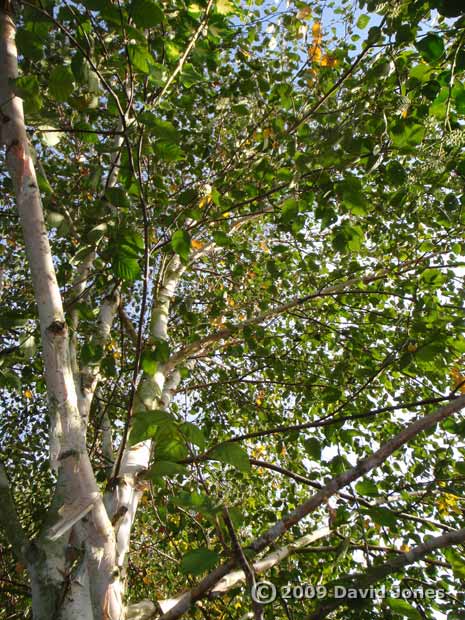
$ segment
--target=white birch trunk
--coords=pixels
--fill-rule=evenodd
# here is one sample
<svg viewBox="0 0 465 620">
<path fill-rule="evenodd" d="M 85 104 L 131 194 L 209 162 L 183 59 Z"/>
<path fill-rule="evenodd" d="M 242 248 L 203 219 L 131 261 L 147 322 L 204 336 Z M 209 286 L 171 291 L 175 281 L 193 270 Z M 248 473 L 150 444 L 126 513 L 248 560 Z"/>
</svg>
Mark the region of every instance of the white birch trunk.
<svg viewBox="0 0 465 620">
<path fill-rule="evenodd" d="M 18 75 L 14 24 L 3 3 L 0 8 L 0 99 L 2 103 L 1 140 L 6 149 L 7 167 L 12 180 L 29 263 L 40 322 L 51 426 L 50 439 L 53 450 L 53 459 L 57 466 L 59 481 L 55 502 L 62 502 L 63 509 L 72 504 L 85 503 L 92 493 L 96 497 L 91 517 L 95 526 L 96 542 L 100 550 L 98 562 L 101 577 L 97 583 L 92 583 L 93 616 L 89 616 L 89 581 L 85 582 L 82 588 L 74 587 L 75 593 L 71 601 L 66 592 L 64 549 L 68 536 L 65 524 L 62 538 L 55 542 L 41 534 L 26 555 L 31 576 L 34 614 L 35 620 L 49 620 L 60 610 L 62 620 L 74 620 L 76 609 L 81 608 L 81 620 L 94 620 L 101 618 L 120 620 L 122 616 L 122 601 L 114 596 L 115 547 L 114 532 L 103 504 L 86 449 L 85 430 L 78 408 L 69 343 L 69 337 L 46 229 L 39 190 L 26 132 L 22 100 L 11 90 L 11 83 Z"/>
</svg>

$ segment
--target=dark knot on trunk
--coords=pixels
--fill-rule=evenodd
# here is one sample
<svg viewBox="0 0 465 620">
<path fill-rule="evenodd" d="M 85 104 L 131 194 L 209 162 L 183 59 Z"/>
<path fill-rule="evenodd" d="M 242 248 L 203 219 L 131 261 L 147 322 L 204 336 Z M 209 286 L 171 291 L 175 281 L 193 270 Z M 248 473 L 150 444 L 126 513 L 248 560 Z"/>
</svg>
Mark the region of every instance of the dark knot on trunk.
<svg viewBox="0 0 465 620">
<path fill-rule="evenodd" d="M 54 334 L 61 334 L 64 332 L 66 325 L 67 324 L 63 321 L 55 320 L 57 321 L 54 321 L 48 326 L 47 331 Z"/>
</svg>

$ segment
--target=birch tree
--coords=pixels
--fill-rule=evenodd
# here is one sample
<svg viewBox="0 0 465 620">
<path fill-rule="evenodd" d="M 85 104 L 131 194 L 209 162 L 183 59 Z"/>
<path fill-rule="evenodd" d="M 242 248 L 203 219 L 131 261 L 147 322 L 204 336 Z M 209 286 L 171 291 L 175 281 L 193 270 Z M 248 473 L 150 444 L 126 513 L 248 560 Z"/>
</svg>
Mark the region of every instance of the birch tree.
<svg viewBox="0 0 465 620">
<path fill-rule="evenodd" d="M 0 447 L 0 618 L 46 620 L 174 620 L 178 618 L 429 618 L 441 611 L 451 620 L 463 618 L 463 520 L 465 368 L 463 292 L 465 141 L 465 16 L 460 2 L 441 0 L 271 3 L 212 0 L 193 3 L 146 0 L 0 1 L 0 123 L 2 200 L 0 206 Z M 388 597 L 333 596 L 335 585 L 356 589 L 383 585 Z M 275 595 L 263 601 L 258 594 L 262 579 L 273 584 Z M 420 586 L 444 593 L 418 599 L 411 593 Z"/>
</svg>

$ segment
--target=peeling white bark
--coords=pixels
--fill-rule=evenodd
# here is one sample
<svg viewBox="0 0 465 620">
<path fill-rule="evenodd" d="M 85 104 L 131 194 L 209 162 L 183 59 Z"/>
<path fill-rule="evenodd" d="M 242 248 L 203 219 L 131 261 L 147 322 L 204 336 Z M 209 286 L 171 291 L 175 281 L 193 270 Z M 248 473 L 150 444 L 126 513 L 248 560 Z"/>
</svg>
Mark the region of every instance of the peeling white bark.
<svg viewBox="0 0 465 620">
<path fill-rule="evenodd" d="M 86 563 L 82 562 L 78 568 L 67 577 L 68 581 L 66 588 L 66 593 L 63 605 L 64 614 L 62 614 L 60 620 L 95 620 L 93 615 L 92 604 L 90 593 L 90 588 L 89 577 Z"/>
<path fill-rule="evenodd" d="M 109 620 L 120 620 L 123 607 L 122 600 L 109 601 L 115 563 L 115 547 L 114 532 L 104 506 L 86 449 L 85 430 L 79 413 L 70 352 L 68 331 L 64 315 L 61 296 L 55 273 L 34 166 L 26 133 L 22 100 L 11 90 L 11 81 L 18 76 L 15 37 L 15 26 L 10 15 L 1 10 L 0 15 L 0 101 L 2 105 L 1 128 L 1 142 L 6 148 L 6 162 L 13 184 L 19 216 L 22 228 L 40 322 L 51 425 L 50 439 L 53 461 L 58 469 L 63 492 L 64 510 L 69 509 L 73 502 L 86 502 L 85 498 L 96 494 L 92 516 L 99 547 L 102 551 L 100 563 L 101 581 L 92 585 L 93 609 L 102 615 L 105 605 Z M 58 599 L 51 601 L 51 589 L 56 597 L 64 579 L 62 570 L 58 566 L 61 559 L 50 551 L 52 541 L 37 548 L 37 553 L 30 554 L 29 569 L 31 574 L 33 605 L 38 610 L 55 604 Z M 85 591 L 80 605 L 83 610 L 88 595 Z M 61 613 L 65 619 L 67 610 L 63 607 Z"/>
<path fill-rule="evenodd" d="M 126 616 L 126 620 L 147 620 L 152 617 L 156 610 L 154 603 L 148 600 L 144 600 L 137 603 L 128 606 Z"/>
</svg>

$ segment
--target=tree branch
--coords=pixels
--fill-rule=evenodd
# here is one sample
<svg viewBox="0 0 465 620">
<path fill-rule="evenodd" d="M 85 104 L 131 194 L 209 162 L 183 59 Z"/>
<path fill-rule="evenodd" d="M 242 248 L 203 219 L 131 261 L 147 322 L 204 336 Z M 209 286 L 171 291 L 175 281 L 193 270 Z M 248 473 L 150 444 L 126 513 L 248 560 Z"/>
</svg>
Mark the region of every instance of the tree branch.
<svg viewBox="0 0 465 620">
<path fill-rule="evenodd" d="M 191 343 L 172 355 L 166 365 L 169 370 L 181 363 L 190 356 L 209 349 L 212 345 L 228 338 L 247 327 L 259 324 L 283 314 L 314 299 L 349 292 L 348 289 L 355 284 L 366 284 L 383 279 L 387 276 L 392 275 L 398 276 L 417 266 L 431 257 L 427 255 L 419 259 L 408 260 L 402 263 L 396 271 L 386 268 L 365 276 L 354 277 L 342 282 L 324 287 L 308 295 L 301 297 L 297 297 L 286 303 L 261 313 L 251 318 L 238 323 L 232 327 L 225 328 Z"/>
<path fill-rule="evenodd" d="M 223 510 L 223 518 L 232 542 L 233 552 L 236 557 L 237 563 L 241 566 L 244 577 L 251 595 L 253 612 L 255 620 L 263 620 L 263 607 L 255 599 L 253 595 L 253 589 L 256 583 L 255 572 L 254 567 L 250 565 L 245 555 L 241 545 L 238 539 L 226 505 Z"/>
<path fill-rule="evenodd" d="M 260 574 L 265 572 L 278 564 L 288 557 L 292 553 L 302 550 L 312 543 L 330 535 L 331 531 L 328 527 L 323 527 L 298 539 L 293 542 L 274 551 L 253 564 L 253 569 L 256 574 Z M 217 582 L 211 590 L 212 594 L 220 595 L 234 588 L 239 584 L 245 581 L 245 574 L 243 570 L 234 570 L 226 575 Z M 164 615 L 171 609 L 185 600 L 190 596 L 191 592 L 185 592 L 178 596 L 170 599 L 158 601 Z"/>
<path fill-rule="evenodd" d="M 207 23 L 209 14 L 213 5 L 213 0 L 209 0 L 205 10 L 204 15 L 196 31 L 192 37 L 184 52 L 180 58 L 176 67 L 159 94 L 155 98 L 152 105 L 155 106 L 160 102 L 177 76 L 182 70 L 185 63 L 197 40 L 198 39 Z"/>
<path fill-rule="evenodd" d="M 435 411 L 413 422 L 396 435 L 365 459 L 360 460 L 354 467 L 345 471 L 331 480 L 316 493 L 279 521 L 251 544 L 248 549 L 256 553 L 264 549 L 292 527 L 314 511 L 342 488 L 361 477 L 387 460 L 389 456 L 420 433 L 432 428 L 438 423 L 465 407 L 465 394 Z M 208 575 L 195 587 L 187 593 L 183 597 L 174 607 L 160 617 L 159 620 L 175 620 L 183 615 L 190 607 L 192 603 L 202 598 L 214 587 L 217 582 L 230 572 L 232 566 L 230 561 L 218 567 Z"/>
<path fill-rule="evenodd" d="M 351 575 L 341 580 L 341 584 L 345 587 L 355 589 L 368 587 L 381 580 L 391 574 L 401 571 L 404 567 L 424 559 L 426 555 L 435 550 L 445 548 L 465 542 L 465 527 L 460 530 L 447 533 L 429 540 L 413 548 L 409 552 L 402 553 L 380 565 L 376 565 L 369 568 L 365 573 L 361 574 Z M 343 597 L 322 604 L 311 614 L 307 618 L 307 620 L 322 620 L 333 610 L 346 603 L 348 599 Z"/>
<path fill-rule="evenodd" d="M 0 461 L 0 503 L 1 507 L 0 514 L 0 526 L 5 533 L 8 541 L 11 545 L 16 558 L 26 565 L 24 554 L 25 547 L 29 542 L 19 520 L 10 488 L 10 484 L 4 466 Z"/>
</svg>

